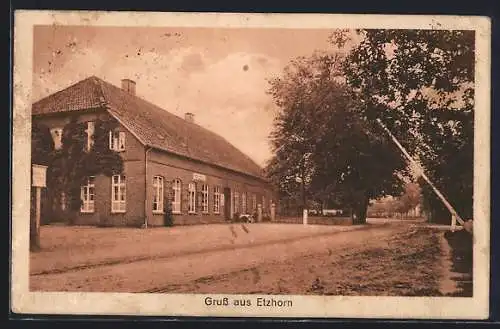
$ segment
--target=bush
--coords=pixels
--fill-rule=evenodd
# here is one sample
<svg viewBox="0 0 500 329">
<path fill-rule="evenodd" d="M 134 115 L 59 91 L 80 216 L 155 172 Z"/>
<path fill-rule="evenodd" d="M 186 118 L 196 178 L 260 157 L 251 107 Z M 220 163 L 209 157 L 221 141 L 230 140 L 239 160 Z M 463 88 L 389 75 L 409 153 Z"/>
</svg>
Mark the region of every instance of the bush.
<svg viewBox="0 0 500 329">
<path fill-rule="evenodd" d="M 100 216 L 96 226 L 102 228 L 113 227 L 115 226 L 112 220 L 106 216 Z"/>
<path fill-rule="evenodd" d="M 240 220 L 240 215 L 242 215 L 238 212 L 237 212 L 233 214 L 233 218 L 232 221 L 235 222 L 240 222 L 241 218 Z"/>
<path fill-rule="evenodd" d="M 164 226 L 170 227 L 174 225 L 174 221 L 171 204 L 170 200 L 166 199 L 164 203 Z"/>
</svg>

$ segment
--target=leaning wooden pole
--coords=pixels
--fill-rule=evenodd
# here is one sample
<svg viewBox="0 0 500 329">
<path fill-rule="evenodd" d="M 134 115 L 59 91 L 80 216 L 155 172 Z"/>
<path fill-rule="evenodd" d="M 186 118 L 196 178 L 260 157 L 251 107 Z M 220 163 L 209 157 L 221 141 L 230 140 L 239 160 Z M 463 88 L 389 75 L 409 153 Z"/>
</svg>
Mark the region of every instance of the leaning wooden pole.
<svg viewBox="0 0 500 329">
<path fill-rule="evenodd" d="M 422 177 L 431 187 L 435 193 L 440 199 L 444 204 L 450 212 L 453 218 L 455 218 L 463 227 L 465 222 L 453 207 L 444 196 L 437 188 L 427 176 L 421 167 L 410 155 L 406 150 L 389 130 L 382 122 L 379 118 L 377 121 L 385 131 L 386 131 L 393 141 L 398 147 L 409 161 L 414 165 L 422 169 L 420 173 Z"/>
</svg>

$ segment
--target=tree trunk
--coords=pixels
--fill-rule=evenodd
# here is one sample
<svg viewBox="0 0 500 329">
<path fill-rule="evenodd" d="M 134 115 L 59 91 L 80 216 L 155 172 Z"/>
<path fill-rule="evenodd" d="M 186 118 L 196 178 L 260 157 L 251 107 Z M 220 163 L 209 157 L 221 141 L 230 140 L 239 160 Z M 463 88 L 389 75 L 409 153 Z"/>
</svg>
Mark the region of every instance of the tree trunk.
<svg viewBox="0 0 500 329">
<path fill-rule="evenodd" d="M 364 197 L 364 199 L 353 208 L 352 213 L 353 224 L 356 225 L 366 224 L 366 220 L 367 210 L 369 203 L 369 199 L 368 197 Z"/>
</svg>

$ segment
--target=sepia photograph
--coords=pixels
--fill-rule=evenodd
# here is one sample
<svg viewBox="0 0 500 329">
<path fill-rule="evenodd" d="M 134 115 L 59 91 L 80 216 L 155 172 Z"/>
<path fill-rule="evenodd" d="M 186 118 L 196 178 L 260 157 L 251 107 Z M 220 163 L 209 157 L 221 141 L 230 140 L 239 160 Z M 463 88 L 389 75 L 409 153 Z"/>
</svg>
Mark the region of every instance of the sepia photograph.
<svg viewBox="0 0 500 329">
<path fill-rule="evenodd" d="M 17 15 L 14 105 L 13 212 L 13 291 L 21 311 L 50 310 L 55 313 L 92 313 L 105 303 L 109 313 L 169 315 L 391 317 L 484 318 L 488 316 L 489 258 L 489 20 L 400 16 L 380 22 L 376 16 L 365 15 L 294 15 L 125 13 L 24 11 Z"/>
</svg>

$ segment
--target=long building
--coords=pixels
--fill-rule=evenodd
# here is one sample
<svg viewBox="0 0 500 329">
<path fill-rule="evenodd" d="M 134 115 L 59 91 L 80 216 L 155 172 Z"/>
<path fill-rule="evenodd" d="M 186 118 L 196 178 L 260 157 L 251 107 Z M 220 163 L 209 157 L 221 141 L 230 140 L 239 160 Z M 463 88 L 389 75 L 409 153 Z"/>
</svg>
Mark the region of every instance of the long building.
<svg viewBox="0 0 500 329">
<path fill-rule="evenodd" d="M 119 127 L 109 132 L 109 147 L 121 155 L 125 168 L 121 175 L 88 177 L 87 182 L 81 188 L 82 207 L 74 220 L 76 224 L 88 225 L 135 226 L 141 225 L 152 226 L 164 225 L 164 195 L 170 193 L 175 224 L 190 224 L 220 222 L 232 219 L 235 213 L 255 213 L 260 204 L 265 215 L 269 213 L 274 194 L 259 165 L 221 136 L 197 124 L 192 113 L 186 113 L 184 118 L 175 115 L 137 96 L 135 82 L 129 79 L 122 79 L 121 88 L 93 76 L 35 102 L 32 106 L 32 120 L 48 126 L 54 139 L 55 148 L 60 147 L 63 128 L 73 116 L 87 124 L 88 140 L 90 145 L 95 121 L 113 119 L 119 123 Z"/>
</svg>

